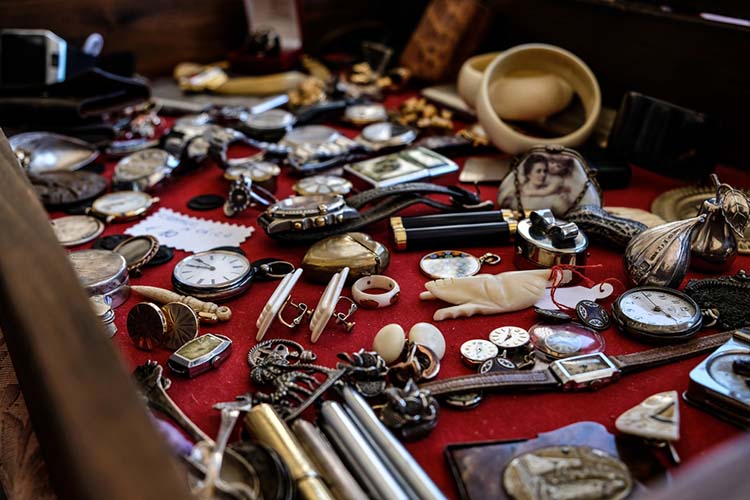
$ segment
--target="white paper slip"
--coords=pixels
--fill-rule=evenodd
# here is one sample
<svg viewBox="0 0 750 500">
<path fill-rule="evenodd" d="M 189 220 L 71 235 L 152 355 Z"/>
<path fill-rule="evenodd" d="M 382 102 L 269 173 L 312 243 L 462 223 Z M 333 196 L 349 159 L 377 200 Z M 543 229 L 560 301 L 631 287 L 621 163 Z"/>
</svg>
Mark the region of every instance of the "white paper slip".
<svg viewBox="0 0 750 500">
<path fill-rule="evenodd" d="M 254 228 L 240 225 L 217 222 L 185 215 L 167 208 L 161 208 L 151 216 L 125 230 L 126 234 L 135 236 L 142 235 L 150 235 L 155 237 L 161 245 L 165 245 L 189 252 L 200 252 L 222 246 L 238 246 L 254 232 Z"/>
</svg>

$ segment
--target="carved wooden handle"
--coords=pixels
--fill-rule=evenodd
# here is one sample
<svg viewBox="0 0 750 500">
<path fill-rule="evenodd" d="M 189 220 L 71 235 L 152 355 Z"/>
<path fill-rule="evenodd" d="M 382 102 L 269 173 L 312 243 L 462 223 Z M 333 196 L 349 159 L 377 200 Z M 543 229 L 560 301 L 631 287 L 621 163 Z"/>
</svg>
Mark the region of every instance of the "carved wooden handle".
<svg viewBox="0 0 750 500">
<path fill-rule="evenodd" d="M 159 303 L 178 302 L 186 304 L 197 312 L 214 313 L 220 321 L 228 321 L 231 317 L 231 311 L 229 307 L 225 306 L 220 306 L 214 303 L 202 301 L 192 296 L 184 296 L 168 290 L 156 287 L 132 285 L 131 290 L 148 299 Z"/>
</svg>

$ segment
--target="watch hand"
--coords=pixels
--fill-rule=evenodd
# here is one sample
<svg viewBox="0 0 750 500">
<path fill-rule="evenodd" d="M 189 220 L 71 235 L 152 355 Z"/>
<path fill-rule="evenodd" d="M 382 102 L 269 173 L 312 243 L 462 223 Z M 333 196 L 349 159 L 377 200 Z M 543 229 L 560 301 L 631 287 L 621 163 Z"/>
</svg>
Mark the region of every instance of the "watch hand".
<svg viewBox="0 0 750 500">
<path fill-rule="evenodd" d="M 646 292 L 643 292 L 643 294 L 654 307 L 654 311 L 657 312 L 661 312 L 666 316 L 676 322 L 678 321 L 671 315 L 666 311 L 664 310 L 659 306 L 654 303 Z"/>
<path fill-rule="evenodd" d="M 212 266 L 211 266 L 199 258 L 194 258 L 195 261 L 205 265 L 206 266 L 211 270 L 215 270 L 216 268 Z"/>
<path fill-rule="evenodd" d="M 192 264 L 185 264 L 185 267 L 191 267 L 201 269 L 215 270 L 215 268 L 208 266 L 210 267 L 204 266 L 199 266 Z"/>
</svg>

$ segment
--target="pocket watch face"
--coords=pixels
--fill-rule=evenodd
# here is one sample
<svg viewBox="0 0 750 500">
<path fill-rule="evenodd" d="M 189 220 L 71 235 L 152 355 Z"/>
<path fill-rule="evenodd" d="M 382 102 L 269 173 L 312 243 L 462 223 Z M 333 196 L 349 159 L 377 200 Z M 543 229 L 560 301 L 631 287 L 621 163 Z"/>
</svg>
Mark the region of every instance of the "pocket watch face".
<svg viewBox="0 0 750 500">
<path fill-rule="evenodd" d="M 104 224 L 99 220 L 93 217 L 82 215 L 75 215 L 73 216 L 67 216 L 52 220 L 50 223 L 59 242 L 64 246 L 75 246 L 85 243 L 94 239 L 102 233 L 104 229 Z"/>
<path fill-rule="evenodd" d="M 278 165 L 268 162 L 253 160 L 246 162 L 231 164 L 224 170 L 224 178 L 231 180 L 236 180 L 243 175 L 250 178 L 255 182 L 261 182 L 267 180 L 280 174 L 280 168 Z"/>
<path fill-rule="evenodd" d="M 306 145 L 319 146 L 325 144 L 334 142 L 340 135 L 338 131 L 330 127 L 321 125 L 308 125 L 295 128 L 288 132 L 284 137 L 283 141 L 293 146 L 299 146 Z"/>
<path fill-rule="evenodd" d="M 530 335 L 525 329 L 513 326 L 506 326 L 495 329 L 491 332 L 488 339 L 494 344 L 503 349 L 514 349 L 525 345 L 530 342 Z"/>
<path fill-rule="evenodd" d="M 96 212 L 104 215 L 121 216 L 126 216 L 130 214 L 137 214 L 144 211 L 150 207 L 153 201 L 152 197 L 146 193 L 133 191 L 119 191 L 104 195 L 93 202 L 92 209 Z"/>
<path fill-rule="evenodd" d="M 133 153 L 120 161 L 115 168 L 115 173 L 119 181 L 134 181 L 151 175 L 160 169 L 168 166 L 173 163 L 174 158 L 166 151 L 152 148 Z"/>
<path fill-rule="evenodd" d="M 731 352 L 731 351 L 716 357 L 711 360 L 706 368 L 712 379 L 730 393 L 732 397 L 743 400 L 750 403 L 750 377 L 736 372 L 734 365 L 735 362 L 750 362 L 750 353 L 746 352 Z"/>
<path fill-rule="evenodd" d="M 221 250 L 215 250 L 198 253 L 185 258 L 176 265 L 173 272 L 173 277 L 179 283 L 194 288 L 214 289 L 215 288 L 230 287 L 243 281 L 252 270 L 252 266 L 248 259 L 238 253 Z"/>
<path fill-rule="evenodd" d="M 679 328 L 694 322 L 694 317 L 698 311 L 694 302 L 682 294 L 678 294 L 667 289 L 651 288 L 643 288 L 625 292 L 619 302 L 619 307 L 623 315 L 630 320 L 646 325 L 650 325 Z"/>
<path fill-rule="evenodd" d="M 669 288 L 649 286 L 631 289 L 622 294 L 615 302 L 612 307 L 613 316 L 619 328 L 625 333 L 655 342 L 667 342 L 674 339 L 685 339 L 696 333 L 702 324 L 702 314 L 699 307 L 692 298 L 681 292 Z"/>
<path fill-rule="evenodd" d="M 463 251 L 445 250 L 430 253 L 424 256 L 420 261 L 420 268 L 424 274 L 433 279 L 438 279 L 466 277 L 475 275 L 481 269 L 481 261 L 476 257 Z"/>
</svg>

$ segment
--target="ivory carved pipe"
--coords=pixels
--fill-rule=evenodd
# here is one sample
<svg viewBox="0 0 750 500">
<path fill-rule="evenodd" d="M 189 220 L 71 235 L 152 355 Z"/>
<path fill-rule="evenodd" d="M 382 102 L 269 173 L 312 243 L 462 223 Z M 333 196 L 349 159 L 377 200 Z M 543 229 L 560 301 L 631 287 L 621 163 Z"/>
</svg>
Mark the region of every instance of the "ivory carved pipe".
<svg viewBox="0 0 750 500">
<path fill-rule="evenodd" d="M 146 299 L 164 304 L 171 302 L 178 302 L 186 304 L 198 313 L 202 313 L 215 314 L 219 321 L 228 321 L 231 317 L 232 312 L 228 306 L 220 306 L 214 303 L 202 301 L 192 296 L 181 295 L 172 291 L 156 287 L 136 285 L 130 285 L 131 290 L 137 293 Z"/>
</svg>

